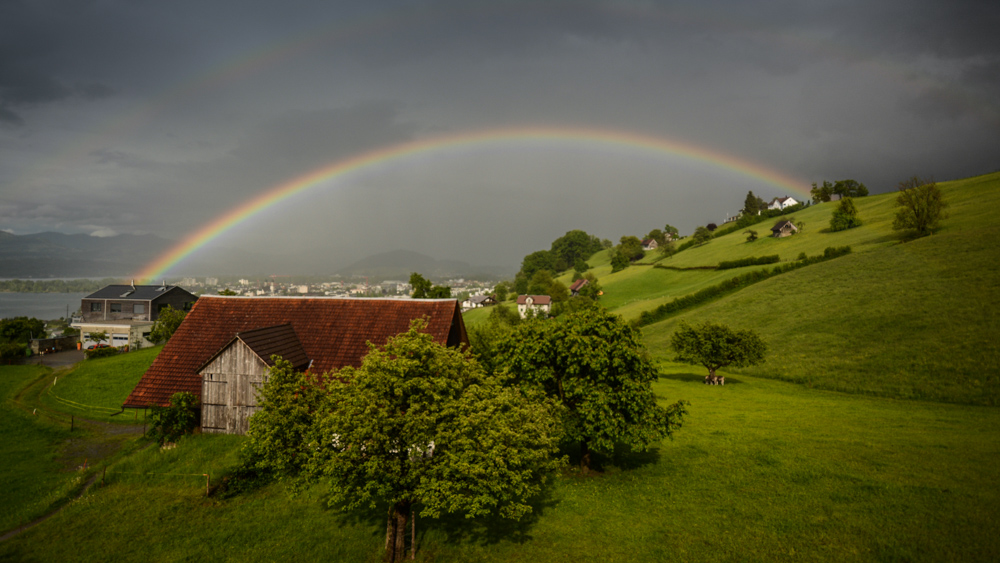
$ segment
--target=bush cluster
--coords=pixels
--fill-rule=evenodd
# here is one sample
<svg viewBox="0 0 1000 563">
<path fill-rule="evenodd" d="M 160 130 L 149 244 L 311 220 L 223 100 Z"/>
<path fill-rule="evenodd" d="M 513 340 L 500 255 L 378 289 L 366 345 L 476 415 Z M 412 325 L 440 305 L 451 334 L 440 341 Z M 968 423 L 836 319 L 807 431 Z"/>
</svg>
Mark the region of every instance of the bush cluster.
<svg viewBox="0 0 1000 563">
<path fill-rule="evenodd" d="M 724 261 L 720 262 L 717 268 L 719 270 L 723 270 L 749 266 L 773 264 L 780 261 L 779 255 L 768 255 L 770 256 L 754 257 L 750 257 L 738 260 Z"/>
<path fill-rule="evenodd" d="M 831 247 L 826 248 L 823 255 L 809 257 L 803 260 L 783 264 L 770 269 L 765 269 L 749 272 L 735 277 L 716 285 L 705 288 L 693 294 L 677 298 L 650 311 L 642 312 L 637 322 L 638 326 L 644 326 L 658 322 L 679 311 L 701 304 L 777 275 L 784 273 L 809 265 L 821 262 L 847 254 L 851 252 L 851 246 Z"/>
<path fill-rule="evenodd" d="M 151 405 L 150 426 L 149 437 L 161 443 L 174 441 L 184 434 L 191 433 L 198 426 L 200 411 L 199 399 L 193 394 L 188 392 L 179 392 L 171 395 L 169 408 Z"/>
<path fill-rule="evenodd" d="M 118 348 L 112 347 L 99 348 L 89 349 L 85 351 L 85 358 L 88 359 L 108 357 L 117 355 L 121 352 Z"/>
</svg>

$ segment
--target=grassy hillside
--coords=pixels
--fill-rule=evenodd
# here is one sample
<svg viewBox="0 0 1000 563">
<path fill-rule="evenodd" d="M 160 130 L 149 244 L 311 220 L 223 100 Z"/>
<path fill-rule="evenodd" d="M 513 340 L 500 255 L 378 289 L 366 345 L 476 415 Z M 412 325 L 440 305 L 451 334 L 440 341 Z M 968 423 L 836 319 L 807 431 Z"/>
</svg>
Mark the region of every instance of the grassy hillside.
<svg viewBox="0 0 1000 563">
<path fill-rule="evenodd" d="M 902 244 L 892 235 L 879 236 L 888 220 L 882 210 L 890 197 L 871 198 L 859 207 L 866 226 L 847 232 L 856 242 L 851 245 L 869 250 L 778 276 L 723 299 L 645 328 L 646 341 L 657 358 L 669 359 L 668 339 L 680 321 L 695 323 L 710 320 L 758 330 L 772 346 L 768 362 L 743 373 L 794 381 L 825 389 L 898 397 L 991 405 L 1000 404 L 1000 254 L 996 242 L 1000 237 L 1000 226 L 992 224 L 1000 209 L 1000 173 L 966 180 L 940 184 L 951 207 L 950 215 L 937 235 Z M 870 221 L 865 211 L 882 218 Z M 724 237 L 706 246 L 725 242 Z M 830 241 L 841 233 L 830 233 Z"/>
</svg>

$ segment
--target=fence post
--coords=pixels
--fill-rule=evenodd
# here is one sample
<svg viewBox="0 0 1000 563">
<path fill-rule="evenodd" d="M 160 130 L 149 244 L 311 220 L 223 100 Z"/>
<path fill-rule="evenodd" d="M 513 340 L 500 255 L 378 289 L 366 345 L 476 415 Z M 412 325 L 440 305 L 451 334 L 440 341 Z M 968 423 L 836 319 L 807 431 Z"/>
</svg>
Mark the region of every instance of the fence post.
<svg viewBox="0 0 1000 563">
<path fill-rule="evenodd" d="M 206 478 L 206 497 L 210 496 L 209 495 L 210 487 L 210 475 L 208 474 L 204 474 Z"/>
<path fill-rule="evenodd" d="M 72 414 L 71 417 L 71 431 L 75 430 L 74 429 L 75 423 L 75 418 Z"/>
</svg>

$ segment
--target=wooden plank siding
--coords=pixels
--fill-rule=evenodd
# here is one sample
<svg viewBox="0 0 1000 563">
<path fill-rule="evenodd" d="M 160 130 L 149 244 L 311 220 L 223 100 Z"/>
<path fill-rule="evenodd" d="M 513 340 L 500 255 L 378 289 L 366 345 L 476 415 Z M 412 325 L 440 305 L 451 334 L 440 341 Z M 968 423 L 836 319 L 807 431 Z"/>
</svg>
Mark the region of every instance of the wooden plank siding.
<svg viewBox="0 0 1000 563">
<path fill-rule="evenodd" d="M 202 418 L 201 422 L 203 433 L 225 433 L 246 434 L 249 419 L 258 409 L 256 395 L 258 389 L 264 384 L 268 370 L 267 364 L 252 351 L 243 341 L 237 339 L 201 370 L 202 382 L 201 408 Z"/>
</svg>

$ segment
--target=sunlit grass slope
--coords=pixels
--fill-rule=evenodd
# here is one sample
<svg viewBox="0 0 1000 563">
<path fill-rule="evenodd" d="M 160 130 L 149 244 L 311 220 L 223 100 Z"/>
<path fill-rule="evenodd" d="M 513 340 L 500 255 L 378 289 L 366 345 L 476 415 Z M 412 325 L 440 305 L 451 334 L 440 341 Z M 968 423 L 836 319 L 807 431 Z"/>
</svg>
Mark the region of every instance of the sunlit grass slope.
<svg viewBox="0 0 1000 563">
<path fill-rule="evenodd" d="M 1000 557 L 1000 490 L 993 485 L 1000 476 L 997 409 L 930 403 L 909 403 L 823 392 L 780 382 L 735 375 L 725 387 L 705 387 L 689 366 L 669 366 L 653 390 L 668 402 L 683 397 L 691 402 L 689 420 L 672 441 L 665 441 L 654 454 L 623 456 L 603 474 L 587 478 L 562 476 L 524 522 L 418 519 L 419 561 L 807 561 L 993 561 Z M 176 449 L 162 452 L 152 446 L 109 468 L 108 483 L 38 527 L 0 545 L 0 560 L 33 561 L 273 561 L 277 560 L 378 561 L 384 540 L 385 510 L 377 509 L 344 517 L 322 505 L 322 498 L 310 494 L 290 498 L 280 484 L 227 500 L 204 496 L 204 472 L 215 481 L 235 463 L 240 437 L 203 435 L 182 439 Z"/>
<path fill-rule="evenodd" d="M 966 180 L 941 184 L 951 212 L 939 234 L 906 243 L 877 244 L 868 252 L 857 253 L 775 277 L 727 297 L 645 328 L 645 341 L 657 358 L 671 358 L 668 341 L 680 321 L 696 323 L 708 320 L 759 331 L 771 345 L 767 362 L 743 373 L 803 383 L 821 388 L 894 397 L 993 405 L 1000 404 L 1000 249 L 1000 225 L 995 224 L 1000 212 L 1000 173 Z"/>
<path fill-rule="evenodd" d="M 802 232 L 794 236 L 777 239 L 770 236 L 770 229 L 780 218 L 770 219 L 749 228 L 757 231 L 759 239 L 748 243 L 742 230 L 714 238 L 708 244 L 689 248 L 669 258 L 661 258 L 656 251 L 649 252 L 641 262 L 617 273 L 612 273 L 607 251 L 602 251 L 588 261 L 604 290 L 602 305 L 630 320 L 671 300 L 719 283 L 741 273 L 761 269 L 767 266 L 754 266 L 722 271 L 700 270 L 668 270 L 653 267 L 654 264 L 676 268 L 714 267 L 723 261 L 752 257 L 778 255 L 783 262 L 795 260 L 802 253 L 812 256 L 819 255 L 828 247 L 851 246 L 855 254 L 870 251 L 897 243 L 898 237 L 891 229 L 894 193 L 856 199 L 864 224 L 860 228 L 834 233 L 828 230 L 829 219 L 836 206 L 835 202 L 814 205 L 786 216 L 805 223 Z M 559 279 L 567 284 L 572 277 L 568 273 Z"/>
<path fill-rule="evenodd" d="M 157 356 L 163 346 L 157 346 L 106 358 L 97 358 L 81 362 L 70 372 L 60 376 L 55 385 L 49 386 L 41 396 L 45 404 L 63 412 L 94 419 L 130 423 L 135 422 L 131 416 L 110 418 L 112 414 L 120 412 L 122 404 Z"/>
</svg>

